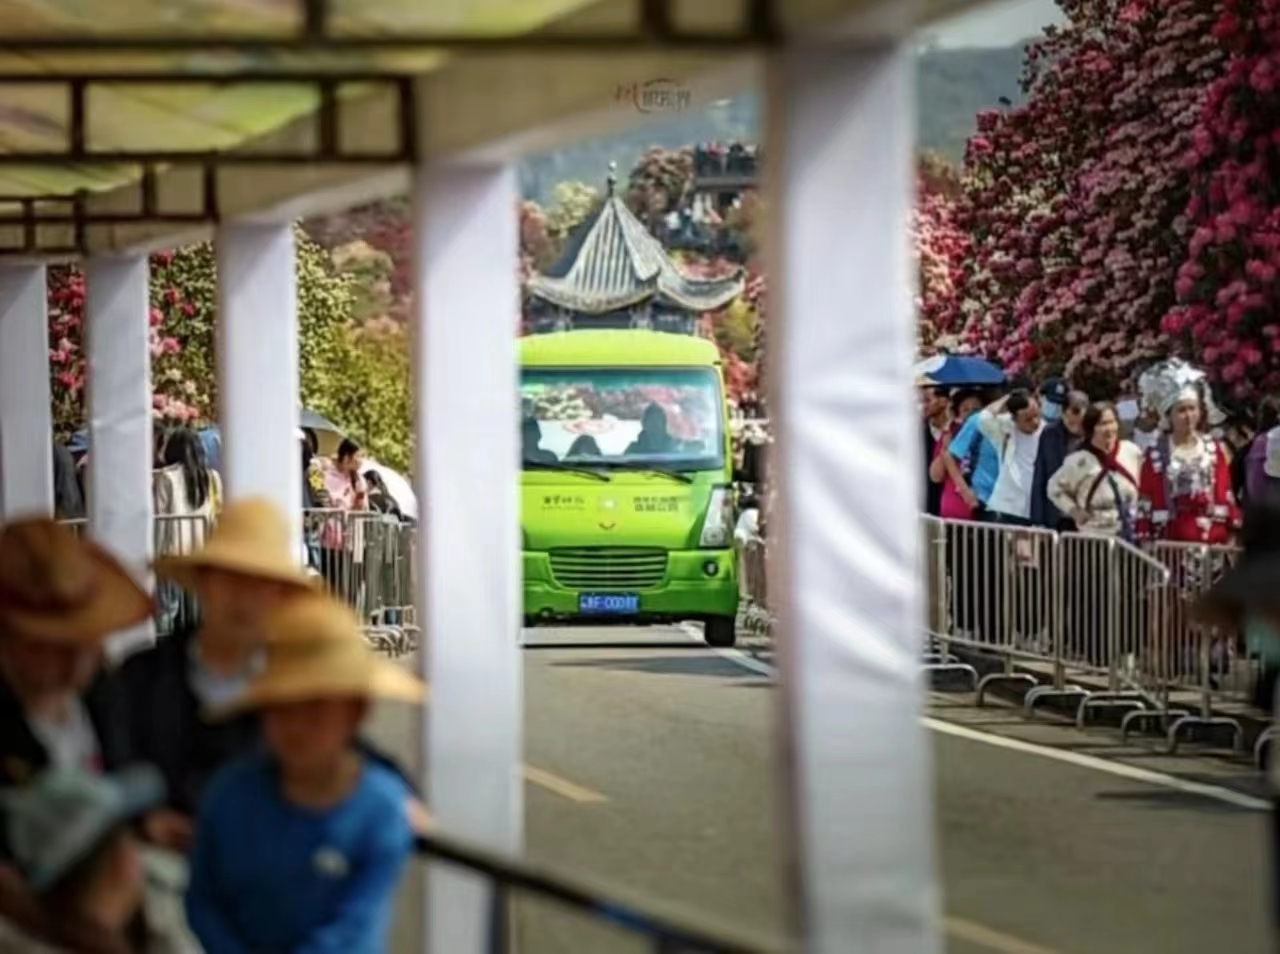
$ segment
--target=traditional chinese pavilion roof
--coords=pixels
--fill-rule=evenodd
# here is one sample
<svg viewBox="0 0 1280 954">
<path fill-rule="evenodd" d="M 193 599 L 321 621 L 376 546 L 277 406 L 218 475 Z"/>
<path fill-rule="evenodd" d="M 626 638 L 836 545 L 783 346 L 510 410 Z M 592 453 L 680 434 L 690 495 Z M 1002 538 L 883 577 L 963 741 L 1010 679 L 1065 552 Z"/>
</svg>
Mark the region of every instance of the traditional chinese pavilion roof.
<svg viewBox="0 0 1280 954">
<path fill-rule="evenodd" d="M 676 309 L 696 313 L 721 309 L 744 291 L 744 271 L 739 267 L 727 276 L 710 279 L 689 277 L 674 263 L 661 244 L 614 193 L 611 179 L 608 196 L 596 212 L 575 231 L 561 257 L 543 273 L 528 280 L 525 291 L 532 296 L 574 312 L 600 315 L 652 300 Z"/>
</svg>

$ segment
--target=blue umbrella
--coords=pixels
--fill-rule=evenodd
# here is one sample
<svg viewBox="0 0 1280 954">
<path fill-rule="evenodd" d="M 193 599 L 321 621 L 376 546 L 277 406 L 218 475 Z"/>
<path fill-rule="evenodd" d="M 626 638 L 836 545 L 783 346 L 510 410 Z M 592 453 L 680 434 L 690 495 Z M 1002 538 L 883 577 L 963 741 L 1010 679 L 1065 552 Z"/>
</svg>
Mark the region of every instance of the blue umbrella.
<svg viewBox="0 0 1280 954">
<path fill-rule="evenodd" d="M 943 354 L 923 360 L 915 366 L 916 384 L 923 386 L 942 386 L 951 387 L 974 386 L 984 387 L 1003 385 L 1006 379 L 1005 373 L 993 363 L 982 358 L 971 356 Z"/>
</svg>

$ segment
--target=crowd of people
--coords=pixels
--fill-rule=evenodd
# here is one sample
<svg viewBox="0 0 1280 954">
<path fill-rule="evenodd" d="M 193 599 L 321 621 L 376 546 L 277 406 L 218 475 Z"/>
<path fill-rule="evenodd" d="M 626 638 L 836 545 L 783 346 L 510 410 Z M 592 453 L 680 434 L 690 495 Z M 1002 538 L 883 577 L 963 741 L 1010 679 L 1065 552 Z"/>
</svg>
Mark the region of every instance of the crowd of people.
<svg viewBox="0 0 1280 954">
<path fill-rule="evenodd" d="M 1150 379 L 1139 398 L 1097 400 L 1058 377 L 1036 384 L 1026 379 L 1013 380 L 1002 395 L 984 389 L 922 387 L 922 427 L 926 466 L 925 512 L 945 518 L 1113 536 L 1135 543 L 1153 540 L 1224 544 L 1235 539 L 1243 504 L 1280 489 L 1280 401 L 1263 401 L 1257 412 L 1211 423 L 1212 400 L 1203 377 L 1183 365 L 1172 363 Z"/>
<path fill-rule="evenodd" d="M 314 586 L 299 566 L 287 516 L 265 500 L 229 501 L 208 537 L 187 553 L 162 556 L 154 573 L 198 596 L 200 619 L 124 659 L 107 658 L 106 638 L 150 618 L 154 602 L 108 553 L 51 518 L 11 522 L 0 533 L 0 949 L 13 954 L 196 952 L 223 954 L 275 951 L 367 953 L 384 950 L 394 885 L 428 818 L 413 784 L 391 760 L 361 739 L 360 728 L 374 699 L 420 701 L 424 687 L 407 671 L 372 654 L 353 611 Z"/>
</svg>

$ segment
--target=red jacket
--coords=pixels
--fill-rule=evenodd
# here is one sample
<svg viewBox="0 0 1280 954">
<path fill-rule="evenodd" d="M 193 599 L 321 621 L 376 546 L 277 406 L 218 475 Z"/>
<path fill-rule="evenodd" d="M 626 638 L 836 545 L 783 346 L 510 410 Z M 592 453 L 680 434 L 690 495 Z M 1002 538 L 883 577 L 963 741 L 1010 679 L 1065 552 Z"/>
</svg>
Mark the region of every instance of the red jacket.
<svg viewBox="0 0 1280 954">
<path fill-rule="evenodd" d="M 1240 512 L 1233 493 L 1228 454 L 1217 440 L 1206 435 L 1203 440 L 1211 462 L 1207 467 L 1188 467 L 1176 464 L 1170 476 L 1171 444 L 1167 435 L 1146 451 L 1139 483 L 1140 497 L 1136 525 L 1138 539 L 1221 544 L 1229 543 L 1233 531 L 1240 525 Z"/>
</svg>

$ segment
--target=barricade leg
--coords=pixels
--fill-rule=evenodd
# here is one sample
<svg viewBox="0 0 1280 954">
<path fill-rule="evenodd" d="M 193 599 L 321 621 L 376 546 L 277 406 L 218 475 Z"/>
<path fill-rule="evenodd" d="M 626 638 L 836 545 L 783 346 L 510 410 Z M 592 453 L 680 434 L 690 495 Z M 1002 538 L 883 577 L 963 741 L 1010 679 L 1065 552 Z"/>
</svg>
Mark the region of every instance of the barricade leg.
<svg viewBox="0 0 1280 954">
<path fill-rule="evenodd" d="M 992 623 L 989 639 L 993 648 L 1004 649 L 1001 671 L 985 675 L 977 682 L 975 705 L 982 708 L 988 688 L 998 684 L 1026 684 L 1028 692 L 1039 684 L 1030 674 L 1015 672 L 1014 659 L 1009 650 L 1016 638 L 1017 592 L 1012 578 L 1017 572 L 1017 560 L 1011 536 L 997 526 L 988 537 L 987 554 L 991 561 L 991 571 L 985 583 Z"/>
<path fill-rule="evenodd" d="M 924 521 L 927 590 L 929 602 L 928 634 L 925 653 L 922 660 L 923 670 L 931 676 L 961 675 L 968 689 L 976 689 L 979 676 L 976 669 L 952 653 L 950 636 L 956 617 L 948 612 L 951 605 L 948 589 L 958 590 L 954 574 L 956 549 L 953 538 L 954 534 L 963 530 L 963 526 L 950 525 L 936 518 L 926 517 Z"/>
<path fill-rule="evenodd" d="M 1212 700 L 1212 678 L 1213 668 L 1212 651 L 1213 641 L 1209 634 L 1201 632 L 1199 644 L 1200 692 L 1200 711 L 1198 715 L 1185 714 L 1171 723 L 1167 735 L 1167 750 L 1171 755 L 1177 752 L 1181 736 L 1192 729 L 1211 730 L 1222 728 L 1229 730 L 1232 740 L 1231 748 L 1237 752 L 1243 749 L 1243 728 L 1240 722 L 1233 718 L 1213 715 Z"/>
</svg>

